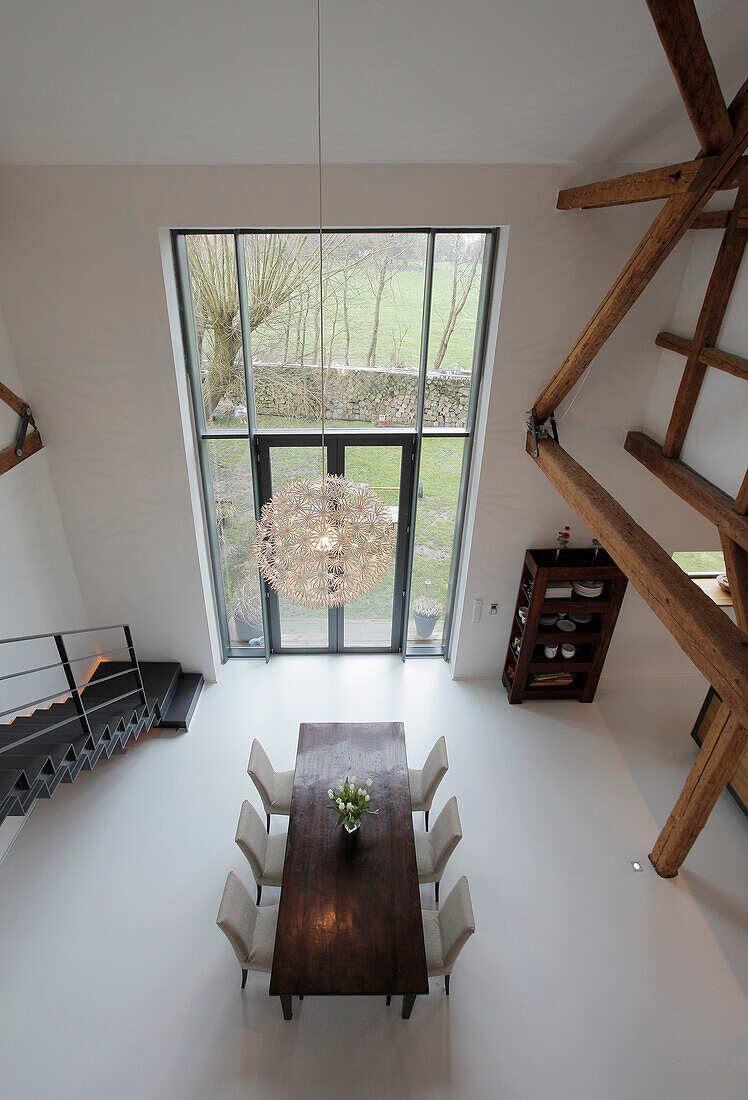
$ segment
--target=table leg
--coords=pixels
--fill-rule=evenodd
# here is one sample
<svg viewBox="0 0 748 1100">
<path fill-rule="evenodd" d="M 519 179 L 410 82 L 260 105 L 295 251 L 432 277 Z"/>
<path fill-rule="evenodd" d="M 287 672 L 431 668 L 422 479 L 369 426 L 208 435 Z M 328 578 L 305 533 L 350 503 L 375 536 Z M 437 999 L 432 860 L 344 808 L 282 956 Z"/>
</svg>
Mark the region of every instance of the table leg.
<svg viewBox="0 0 748 1100">
<path fill-rule="evenodd" d="M 403 997 L 402 1014 L 402 1018 L 406 1019 L 410 1018 L 411 1012 L 416 999 L 417 994 L 404 994 Z"/>
<path fill-rule="evenodd" d="M 280 999 L 284 1020 L 292 1020 L 292 999 L 291 995 L 285 994 L 287 995 L 281 994 Z"/>
</svg>

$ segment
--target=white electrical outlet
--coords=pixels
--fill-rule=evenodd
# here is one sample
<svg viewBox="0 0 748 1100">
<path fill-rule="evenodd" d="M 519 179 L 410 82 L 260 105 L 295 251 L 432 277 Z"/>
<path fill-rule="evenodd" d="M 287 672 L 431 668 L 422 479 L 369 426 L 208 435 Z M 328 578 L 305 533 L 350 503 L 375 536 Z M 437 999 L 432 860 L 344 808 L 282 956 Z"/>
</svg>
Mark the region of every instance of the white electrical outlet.
<svg viewBox="0 0 748 1100">
<path fill-rule="evenodd" d="M 482 604 L 484 602 L 480 599 L 474 600 L 472 622 L 476 624 L 480 623 L 482 612 Z"/>
<path fill-rule="evenodd" d="M 498 604 L 493 602 L 490 606 L 490 615 L 497 615 L 498 611 Z"/>
</svg>

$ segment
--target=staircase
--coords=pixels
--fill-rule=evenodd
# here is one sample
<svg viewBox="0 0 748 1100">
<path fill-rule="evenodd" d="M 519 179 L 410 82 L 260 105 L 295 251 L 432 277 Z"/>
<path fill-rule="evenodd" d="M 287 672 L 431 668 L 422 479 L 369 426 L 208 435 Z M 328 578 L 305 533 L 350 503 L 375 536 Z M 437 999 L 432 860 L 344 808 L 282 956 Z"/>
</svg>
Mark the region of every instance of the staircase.
<svg viewBox="0 0 748 1100">
<path fill-rule="evenodd" d="M 38 798 L 50 798 L 61 782 L 72 783 L 82 770 L 92 770 L 97 762 L 125 749 L 128 744 L 153 727 L 187 729 L 204 684 L 202 674 L 185 673 L 177 662 L 138 662 L 128 625 L 0 640 L 0 648 L 22 642 L 53 643 L 58 659 L 49 664 L 0 676 L 0 682 L 62 670 L 69 688 L 0 713 L 0 824 L 9 816 L 25 815 Z M 100 660 L 84 685 L 77 685 L 74 666 L 97 659 L 97 652 L 68 659 L 65 638 L 104 631 L 123 630 L 125 645 L 106 651 L 108 655 L 126 650 L 128 660 Z M 31 710 L 32 706 L 45 703 L 50 705 Z M 11 713 L 18 716 L 1 724 Z"/>
</svg>

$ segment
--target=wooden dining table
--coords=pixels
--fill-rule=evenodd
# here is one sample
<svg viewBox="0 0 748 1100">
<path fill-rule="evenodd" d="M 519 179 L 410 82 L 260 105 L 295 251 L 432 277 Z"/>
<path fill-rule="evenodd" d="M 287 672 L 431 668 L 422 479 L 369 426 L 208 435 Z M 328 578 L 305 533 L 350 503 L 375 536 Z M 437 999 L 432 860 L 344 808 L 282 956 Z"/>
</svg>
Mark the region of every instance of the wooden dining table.
<svg viewBox="0 0 748 1100">
<path fill-rule="evenodd" d="M 292 1019 L 292 996 L 331 995 L 403 995 L 402 1018 L 409 1018 L 416 996 L 429 993 L 404 730 L 402 722 L 385 723 L 302 723 L 300 728 L 272 970 L 269 993 L 280 998 L 284 1019 Z M 359 786 L 371 777 L 371 805 L 380 811 L 375 815 L 365 815 L 361 827 L 351 835 L 339 826 L 327 793 L 346 777 L 355 777 Z"/>
</svg>

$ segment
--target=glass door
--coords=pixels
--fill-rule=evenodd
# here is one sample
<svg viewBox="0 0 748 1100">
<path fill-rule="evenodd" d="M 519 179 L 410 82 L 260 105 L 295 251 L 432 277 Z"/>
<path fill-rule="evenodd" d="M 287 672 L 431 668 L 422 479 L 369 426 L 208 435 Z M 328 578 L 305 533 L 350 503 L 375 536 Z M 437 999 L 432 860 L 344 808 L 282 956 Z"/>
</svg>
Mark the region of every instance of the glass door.
<svg viewBox="0 0 748 1100">
<path fill-rule="evenodd" d="M 396 528 L 396 544 L 389 567 L 373 588 L 365 595 L 340 609 L 340 651 L 378 650 L 396 652 L 400 649 L 405 588 L 405 564 L 407 553 L 407 532 L 409 523 L 414 447 L 414 441 L 407 444 L 356 442 L 345 440 L 340 443 L 342 473 L 353 480 L 368 485 L 384 503 Z"/>
<path fill-rule="evenodd" d="M 405 574 L 415 451 L 415 436 L 367 437 L 365 441 L 352 436 L 325 435 L 327 473 L 347 476 L 372 488 L 388 508 L 396 530 L 396 542 L 389 568 L 372 589 L 359 599 L 340 608 L 317 609 L 295 604 L 267 588 L 270 626 L 270 647 L 272 652 L 398 652 L 401 647 L 405 590 Z M 261 504 L 290 481 L 319 474 L 321 470 L 320 442 L 309 436 L 291 438 L 267 434 L 257 439 Z"/>
</svg>

